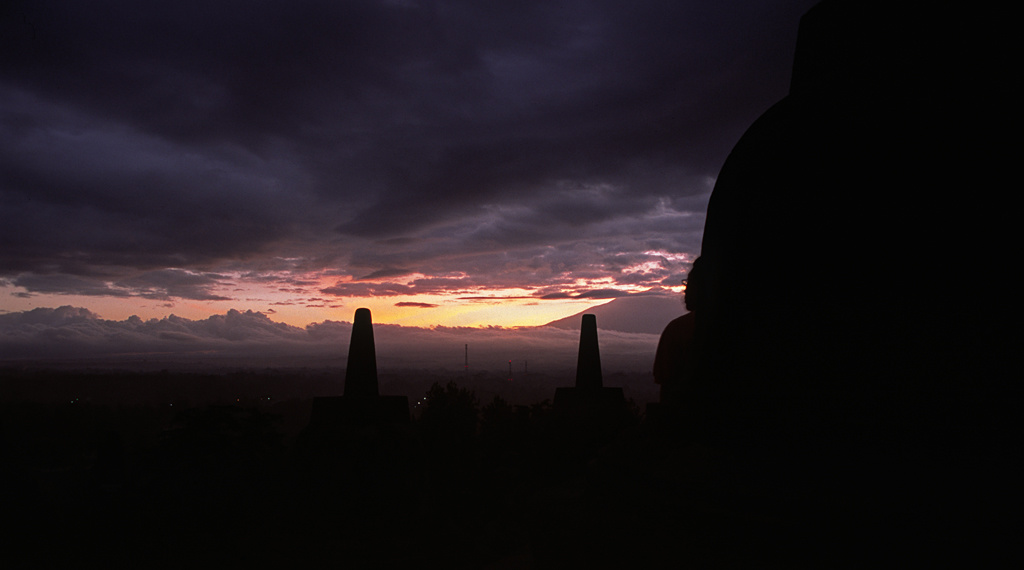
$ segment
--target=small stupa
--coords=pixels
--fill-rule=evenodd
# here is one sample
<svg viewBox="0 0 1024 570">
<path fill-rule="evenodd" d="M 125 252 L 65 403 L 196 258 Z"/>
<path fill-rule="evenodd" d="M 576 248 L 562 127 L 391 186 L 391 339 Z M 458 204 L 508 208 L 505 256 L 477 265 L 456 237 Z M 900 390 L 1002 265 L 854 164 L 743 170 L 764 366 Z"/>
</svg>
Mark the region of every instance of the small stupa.
<svg viewBox="0 0 1024 570">
<path fill-rule="evenodd" d="M 576 373 L 575 386 L 556 388 L 554 407 L 555 413 L 576 417 L 618 416 L 625 410 L 625 402 L 622 387 L 604 387 L 603 382 L 598 341 L 596 315 L 585 313 L 582 317 L 580 341 Z"/>
<path fill-rule="evenodd" d="M 379 389 L 371 314 L 368 308 L 358 308 L 355 313 L 347 362 L 345 383 L 342 396 L 328 396 L 314 398 L 310 425 L 319 427 L 340 426 L 356 426 L 380 424 L 409 423 L 408 400 L 406 396 L 380 396 Z"/>
</svg>

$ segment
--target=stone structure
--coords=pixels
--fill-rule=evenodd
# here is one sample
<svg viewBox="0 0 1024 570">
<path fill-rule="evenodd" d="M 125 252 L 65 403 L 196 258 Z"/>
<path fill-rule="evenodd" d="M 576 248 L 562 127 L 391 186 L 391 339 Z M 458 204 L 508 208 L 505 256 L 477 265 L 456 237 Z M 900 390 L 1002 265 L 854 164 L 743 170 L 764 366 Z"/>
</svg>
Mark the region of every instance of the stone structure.
<svg viewBox="0 0 1024 570">
<path fill-rule="evenodd" d="M 695 340 L 699 363 L 682 399 L 702 441 L 722 457 L 718 481 L 735 496 L 741 490 L 772 515 L 813 522 L 831 540 L 856 542 L 892 532 L 904 549 L 945 548 L 968 539 L 988 540 L 995 530 L 969 527 L 967 520 L 991 520 L 978 507 L 1008 488 L 1003 459 L 1013 448 L 1004 431 L 1019 402 L 1014 352 L 1020 337 L 1007 309 L 1014 304 L 1009 269 L 1016 258 L 1006 181 L 1017 177 L 1007 133 L 1019 133 L 1019 66 L 1012 63 L 1011 36 L 998 14 L 959 3 L 825 0 L 801 20 L 790 94 L 763 114 L 740 139 L 723 166 L 710 200 L 702 246 Z"/>
<path fill-rule="evenodd" d="M 566 387 L 556 388 L 554 403 L 554 410 L 556 414 L 575 419 L 590 421 L 620 420 L 625 410 L 625 403 L 622 387 L 603 387 L 597 331 L 596 316 L 592 314 L 584 314 L 582 318 L 580 341 L 575 383 L 575 387 Z"/>
<path fill-rule="evenodd" d="M 358 308 L 355 314 L 348 356 L 343 396 L 318 397 L 314 399 L 311 420 L 311 427 L 354 426 L 387 423 L 409 423 L 408 400 L 406 396 L 380 396 L 379 391 L 371 314 L 368 308 Z"/>
</svg>

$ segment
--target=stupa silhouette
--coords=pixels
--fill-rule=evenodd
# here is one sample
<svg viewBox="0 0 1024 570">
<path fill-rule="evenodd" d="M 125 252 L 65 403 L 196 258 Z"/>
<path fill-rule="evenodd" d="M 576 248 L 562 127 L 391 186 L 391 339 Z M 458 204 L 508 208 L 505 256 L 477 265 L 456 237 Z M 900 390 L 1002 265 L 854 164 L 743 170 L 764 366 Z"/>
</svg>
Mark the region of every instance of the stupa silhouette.
<svg viewBox="0 0 1024 570">
<path fill-rule="evenodd" d="M 589 419 L 593 420 L 606 419 L 619 420 L 625 411 L 625 403 L 622 387 L 604 387 L 600 359 L 597 330 L 596 315 L 585 313 L 582 317 L 577 367 L 574 387 L 557 387 L 553 404 L 555 413 L 573 419 Z"/>
<path fill-rule="evenodd" d="M 355 314 L 350 343 L 343 395 L 314 398 L 310 423 L 297 437 L 293 458 L 300 481 L 297 501 L 305 505 L 308 515 L 322 525 L 333 528 L 392 528 L 397 522 L 408 518 L 416 504 L 417 486 L 421 476 L 418 446 L 410 432 L 408 399 L 404 396 L 380 396 L 371 315 L 367 308 L 359 308 Z"/>
<path fill-rule="evenodd" d="M 371 316 L 370 309 L 360 308 L 355 312 L 348 356 L 343 396 L 328 396 L 314 398 L 311 419 L 311 427 L 354 426 L 387 423 L 409 423 L 408 400 L 406 396 L 380 396 Z"/>
<path fill-rule="evenodd" d="M 801 19 L 789 94 L 763 114 L 740 139 L 722 167 L 709 202 L 701 252 L 700 298 L 695 310 L 696 369 L 681 398 L 700 438 L 721 457 L 716 480 L 735 497 L 742 489 L 764 512 L 797 520 L 838 542 L 868 544 L 878 535 L 898 536 L 905 553 L 925 549 L 952 554 L 952 544 L 995 542 L 998 522 L 981 531 L 973 521 L 992 520 L 981 505 L 998 504 L 1009 485 L 1003 462 L 1017 447 L 1006 438 L 1008 421 L 1019 413 L 1019 325 L 1008 308 L 1017 304 L 1009 271 L 1018 256 L 1007 181 L 1015 179 L 1020 116 L 1020 65 L 1012 63 L 1014 30 L 991 10 L 962 3 L 825 0 Z M 965 547 L 962 552 L 990 552 L 989 548 Z M 943 268 L 955 277 L 943 284 Z"/>
</svg>

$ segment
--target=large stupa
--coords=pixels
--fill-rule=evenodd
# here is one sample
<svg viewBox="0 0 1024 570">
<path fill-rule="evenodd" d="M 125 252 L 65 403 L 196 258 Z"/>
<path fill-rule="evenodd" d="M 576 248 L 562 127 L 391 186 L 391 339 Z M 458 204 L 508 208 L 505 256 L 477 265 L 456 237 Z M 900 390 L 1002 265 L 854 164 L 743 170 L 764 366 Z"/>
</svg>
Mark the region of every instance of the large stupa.
<svg viewBox="0 0 1024 570">
<path fill-rule="evenodd" d="M 991 520 L 984 505 L 1009 488 L 1003 458 L 1015 448 L 1006 428 L 1018 412 L 1019 338 L 1010 270 L 1018 256 L 1009 215 L 1018 135 L 1020 74 L 1003 16 L 990 7 L 971 7 L 964 3 L 825 0 L 801 19 L 790 93 L 753 123 L 726 159 L 710 199 L 702 245 L 700 278 L 688 284 L 694 293 L 696 368 L 682 398 L 696 437 L 720 458 L 719 484 L 769 514 L 827 529 L 832 540 L 871 543 L 870 536 L 889 533 L 903 542 L 903 550 L 923 548 L 925 537 L 944 552 L 966 537 L 985 542 L 995 529 L 974 527 L 970 520 Z"/>
</svg>

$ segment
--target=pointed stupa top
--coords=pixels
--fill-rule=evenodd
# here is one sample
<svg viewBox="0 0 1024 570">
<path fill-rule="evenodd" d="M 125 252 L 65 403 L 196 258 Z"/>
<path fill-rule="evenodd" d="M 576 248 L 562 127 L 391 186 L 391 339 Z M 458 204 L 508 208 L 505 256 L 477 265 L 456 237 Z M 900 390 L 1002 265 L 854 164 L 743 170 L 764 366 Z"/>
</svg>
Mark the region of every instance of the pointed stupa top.
<svg viewBox="0 0 1024 570">
<path fill-rule="evenodd" d="M 599 388 L 603 386 L 597 333 L 596 316 L 592 314 L 583 314 L 575 386 L 583 389 Z"/>
<path fill-rule="evenodd" d="M 369 308 L 358 308 L 355 313 L 349 350 L 344 389 L 344 395 L 357 397 L 378 396 L 379 394 L 374 341 L 371 316 Z"/>
</svg>

